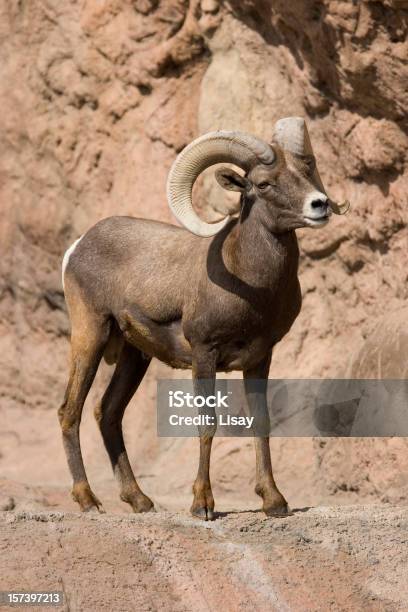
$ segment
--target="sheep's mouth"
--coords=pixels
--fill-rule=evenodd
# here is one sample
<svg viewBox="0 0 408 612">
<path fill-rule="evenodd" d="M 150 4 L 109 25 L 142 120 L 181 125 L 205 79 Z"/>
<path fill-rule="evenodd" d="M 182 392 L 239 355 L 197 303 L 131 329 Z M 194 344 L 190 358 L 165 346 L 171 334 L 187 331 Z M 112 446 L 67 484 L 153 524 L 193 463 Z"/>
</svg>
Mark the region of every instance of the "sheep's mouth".
<svg viewBox="0 0 408 612">
<path fill-rule="evenodd" d="M 314 227 L 319 227 L 324 225 L 329 221 L 330 215 L 331 214 L 326 214 L 319 217 L 309 217 L 305 216 L 304 218 L 307 225 Z"/>
</svg>

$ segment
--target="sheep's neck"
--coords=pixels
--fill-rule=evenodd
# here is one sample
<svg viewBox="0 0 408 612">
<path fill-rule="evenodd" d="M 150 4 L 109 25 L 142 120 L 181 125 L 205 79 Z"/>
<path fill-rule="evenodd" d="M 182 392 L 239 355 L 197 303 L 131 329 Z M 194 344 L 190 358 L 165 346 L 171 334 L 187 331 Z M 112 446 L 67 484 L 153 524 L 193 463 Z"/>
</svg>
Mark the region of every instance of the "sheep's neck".
<svg viewBox="0 0 408 612">
<path fill-rule="evenodd" d="M 226 242 L 226 262 L 234 274 L 243 280 L 256 286 L 273 287 L 282 280 L 297 279 L 299 252 L 296 234 L 294 230 L 283 232 L 273 232 L 265 223 L 260 212 L 254 208 L 245 219 L 241 218 L 229 236 Z"/>
</svg>

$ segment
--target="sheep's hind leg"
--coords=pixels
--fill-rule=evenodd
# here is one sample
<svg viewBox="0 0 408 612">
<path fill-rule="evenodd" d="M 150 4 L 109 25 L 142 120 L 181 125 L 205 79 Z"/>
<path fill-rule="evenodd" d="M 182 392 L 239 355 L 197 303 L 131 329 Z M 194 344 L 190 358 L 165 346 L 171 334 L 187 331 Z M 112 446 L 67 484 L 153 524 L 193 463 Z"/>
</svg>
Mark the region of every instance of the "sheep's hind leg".
<svg viewBox="0 0 408 612">
<path fill-rule="evenodd" d="M 109 322 L 91 313 L 79 299 L 73 309 L 72 321 L 71 356 L 71 367 L 69 380 L 64 400 L 58 412 L 68 464 L 73 480 L 72 496 L 83 512 L 95 509 L 103 511 L 101 503 L 94 494 L 89 485 L 84 467 L 80 444 L 79 431 L 83 406 L 99 365 L 109 333 Z"/>
<path fill-rule="evenodd" d="M 124 442 L 122 428 L 122 419 L 127 405 L 141 382 L 150 362 L 137 348 L 125 343 L 120 354 L 117 365 L 109 385 L 100 403 L 95 410 L 95 417 L 99 425 L 106 449 L 109 455 L 114 474 L 119 483 L 121 499 L 130 504 L 134 512 L 149 512 L 153 507 L 153 502 L 141 490 L 132 471 Z"/>
<path fill-rule="evenodd" d="M 200 446 L 200 452 L 198 472 L 193 487 L 194 497 L 190 512 L 193 516 L 202 520 L 214 520 L 214 500 L 211 487 L 210 478 L 210 460 L 212 443 L 216 430 L 216 416 L 214 408 L 206 407 L 206 409 L 200 409 L 200 413 L 209 416 L 208 425 L 199 426 Z M 214 394 L 216 370 L 216 358 L 215 351 L 199 351 L 195 350 L 193 353 L 193 376 L 194 392 L 195 396 L 200 395 L 205 397 Z"/>
<path fill-rule="evenodd" d="M 271 353 L 256 368 L 244 371 L 244 382 L 247 402 L 250 414 L 254 419 L 254 426 L 256 461 L 256 484 L 255 491 L 263 500 L 263 510 L 267 516 L 280 516 L 289 514 L 288 504 L 277 487 L 273 476 L 269 442 L 269 432 L 270 426 L 266 395 Z"/>
</svg>

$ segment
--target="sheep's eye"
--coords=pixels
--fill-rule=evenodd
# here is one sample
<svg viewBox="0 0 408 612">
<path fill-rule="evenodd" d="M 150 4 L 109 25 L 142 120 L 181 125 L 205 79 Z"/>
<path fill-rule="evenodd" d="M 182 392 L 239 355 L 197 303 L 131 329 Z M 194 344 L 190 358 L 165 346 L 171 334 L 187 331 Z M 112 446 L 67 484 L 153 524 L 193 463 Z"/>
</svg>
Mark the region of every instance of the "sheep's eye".
<svg viewBox="0 0 408 612">
<path fill-rule="evenodd" d="M 266 182 L 262 182 L 256 186 L 261 190 L 264 190 L 268 188 L 270 185 L 270 183 Z"/>
</svg>

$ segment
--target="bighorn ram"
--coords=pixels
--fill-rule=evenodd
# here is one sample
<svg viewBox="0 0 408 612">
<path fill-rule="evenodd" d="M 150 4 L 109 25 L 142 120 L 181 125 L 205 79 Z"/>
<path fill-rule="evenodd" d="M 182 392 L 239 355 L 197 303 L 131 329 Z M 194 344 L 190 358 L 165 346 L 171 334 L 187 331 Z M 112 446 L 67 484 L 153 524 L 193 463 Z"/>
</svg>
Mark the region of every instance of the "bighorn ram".
<svg viewBox="0 0 408 612">
<path fill-rule="evenodd" d="M 59 416 L 68 463 L 73 479 L 73 496 L 83 510 L 102 507 L 89 486 L 80 450 L 79 431 L 82 409 L 102 356 L 117 362 L 111 381 L 95 413 L 120 489 L 120 495 L 137 513 L 152 509 L 153 503 L 139 488 L 131 468 L 124 443 L 121 423 L 125 408 L 141 382 L 152 356 L 176 368 L 192 368 L 195 393 L 212 394 L 217 371 L 243 370 L 249 410 L 259 414 L 266 410 L 265 391 L 273 347 L 289 330 L 302 307 L 298 275 L 298 247 L 295 229 L 303 227 L 321 227 L 328 222 L 331 212 L 341 214 L 347 210 L 349 203 L 337 204 L 328 199 L 318 174 L 305 122 L 302 118 L 291 117 L 276 122 L 272 145 L 245 133 L 222 131 L 210 133 L 198 138 L 181 152 L 170 171 L 167 190 L 170 207 L 185 229 L 162 223 L 128 217 L 112 217 L 97 223 L 65 253 L 63 265 L 63 282 L 72 328 L 70 378 Z M 223 188 L 240 192 L 240 215 L 214 224 L 203 223 L 192 207 L 192 186 L 203 169 L 220 162 L 231 162 L 245 171 L 245 177 L 226 167 L 217 170 L 216 178 Z M 255 437 L 256 459 L 256 491 L 263 499 L 263 510 L 268 515 L 287 513 L 287 502 L 276 486 L 272 472 L 268 436 Z M 213 518 L 214 504 L 209 475 L 213 428 L 200 429 L 200 454 L 198 472 L 193 488 L 192 515 L 206 520 Z M 253 383 L 254 379 L 265 381 L 261 388 Z"/>
</svg>

